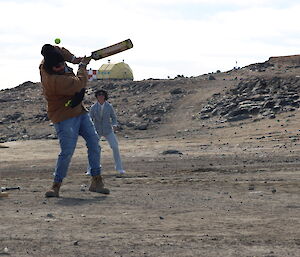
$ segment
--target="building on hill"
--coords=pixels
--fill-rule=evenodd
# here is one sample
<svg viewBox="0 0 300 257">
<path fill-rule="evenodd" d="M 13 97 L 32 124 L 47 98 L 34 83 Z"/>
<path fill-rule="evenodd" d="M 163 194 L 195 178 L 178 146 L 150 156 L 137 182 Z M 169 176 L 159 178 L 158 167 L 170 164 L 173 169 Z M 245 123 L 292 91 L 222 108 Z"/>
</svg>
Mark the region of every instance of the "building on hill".
<svg viewBox="0 0 300 257">
<path fill-rule="evenodd" d="M 97 72 L 97 76 L 96 74 L 98 80 L 110 80 L 108 79 L 117 80 L 133 80 L 133 74 L 132 70 L 128 64 L 124 63 L 124 60 L 123 62 L 115 63 L 111 63 L 103 64 Z"/>
<path fill-rule="evenodd" d="M 268 61 L 268 63 L 278 65 L 284 65 L 299 66 L 300 64 L 300 55 L 291 55 L 287 56 L 278 56 L 270 57 Z"/>
</svg>

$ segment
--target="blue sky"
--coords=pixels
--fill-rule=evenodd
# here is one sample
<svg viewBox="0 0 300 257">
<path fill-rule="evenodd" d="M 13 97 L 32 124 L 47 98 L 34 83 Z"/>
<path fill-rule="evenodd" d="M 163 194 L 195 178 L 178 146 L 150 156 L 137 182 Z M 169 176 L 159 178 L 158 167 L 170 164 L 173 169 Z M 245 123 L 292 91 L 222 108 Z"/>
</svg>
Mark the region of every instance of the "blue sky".
<svg viewBox="0 0 300 257">
<path fill-rule="evenodd" d="M 88 67 L 97 69 L 109 59 L 113 62 L 119 62 L 124 59 L 133 69 L 135 80 L 174 77 L 178 75 L 195 76 L 218 70 L 225 71 L 232 69 L 237 64 L 242 67 L 250 64 L 267 60 L 271 56 L 299 54 L 300 36 L 299 16 L 300 10 L 300 5 L 299 1 L 279 0 L 164 0 L 112 0 L 108 1 L 92 0 L 85 2 L 77 0 L 30 1 L 12 0 L 0 0 L 0 76 L 0 89 L 15 87 L 28 80 L 35 82 L 40 81 L 38 67 L 42 57 L 39 51 L 44 43 L 54 43 L 54 38 L 59 37 L 62 41 L 60 45 L 65 47 L 78 56 L 89 55 L 91 51 L 107 46 L 125 39 L 131 38 L 134 44 L 134 48 L 126 52 L 98 61 L 92 61 Z"/>
</svg>

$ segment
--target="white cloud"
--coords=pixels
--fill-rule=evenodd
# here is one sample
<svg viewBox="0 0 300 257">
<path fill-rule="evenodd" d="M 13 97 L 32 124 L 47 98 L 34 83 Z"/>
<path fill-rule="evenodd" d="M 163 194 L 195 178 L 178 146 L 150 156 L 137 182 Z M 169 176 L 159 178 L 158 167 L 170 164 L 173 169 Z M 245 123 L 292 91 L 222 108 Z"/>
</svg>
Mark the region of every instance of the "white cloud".
<svg viewBox="0 0 300 257">
<path fill-rule="evenodd" d="M 211 71 L 232 69 L 237 59 L 240 66 L 265 60 L 270 56 L 278 55 L 297 54 L 299 42 L 298 14 L 300 10 L 300 5 L 295 1 L 254 0 L 250 1 L 226 0 L 167 0 L 162 2 L 157 0 L 119 0 L 101 1 L 91 0 L 85 3 L 77 0 L 45 1 L 13 1 L 0 1 L 1 14 L 0 19 L 0 57 L 1 77 L 0 88 L 15 86 L 27 80 L 39 81 L 39 73 L 37 68 L 41 59 L 40 49 L 44 43 L 52 43 L 56 37 L 61 37 L 62 44 L 78 56 L 88 54 L 94 50 L 117 42 L 130 37 L 134 44 L 134 48 L 126 52 L 110 57 L 112 63 L 124 60 L 133 68 L 135 79 L 139 80 L 150 77 L 159 78 L 172 77 L 181 74 L 191 76 L 197 76 Z M 90 67 L 97 68 L 108 59 L 101 61 L 92 61 Z"/>
</svg>

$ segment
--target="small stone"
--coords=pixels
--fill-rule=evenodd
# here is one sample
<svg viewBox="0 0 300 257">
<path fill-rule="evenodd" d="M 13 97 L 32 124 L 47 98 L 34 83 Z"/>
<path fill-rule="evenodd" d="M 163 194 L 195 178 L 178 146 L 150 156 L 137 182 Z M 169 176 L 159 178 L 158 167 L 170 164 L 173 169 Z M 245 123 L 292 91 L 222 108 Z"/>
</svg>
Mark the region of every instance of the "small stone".
<svg viewBox="0 0 300 257">
<path fill-rule="evenodd" d="M 184 90 L 180 88 L 177 88 L 172 90 L 171 89 L 170 94 L 180 94 L 184 93 Z"/>
<path fill-rule="evenodd" d="M 178 154 L 183 155 L 181 154 L 183 153 L 178 150 L 170 150 L 172 149 L 164 151 L 162 153 L 163 155 L 172 154 Z"/>
<path fill-rule="evenodd" d="M 87 188 L 87 185 L 81 185 L 80 187 L 80 191 L 81 191 L 85 192 Z"/>
<path fill-rule="evenodd" d="M 248 188 L 249 191 L 251 191 L 255 189 L 254 185 L 250 185 Z"/>
</svg>

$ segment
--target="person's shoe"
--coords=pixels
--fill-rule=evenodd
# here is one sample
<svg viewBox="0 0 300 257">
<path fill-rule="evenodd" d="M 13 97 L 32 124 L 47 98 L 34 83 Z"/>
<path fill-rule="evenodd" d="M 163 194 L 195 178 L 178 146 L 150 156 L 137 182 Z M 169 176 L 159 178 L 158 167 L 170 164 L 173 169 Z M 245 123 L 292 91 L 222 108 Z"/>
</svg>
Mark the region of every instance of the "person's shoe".
<svg viewBox="0 0 300 257">
<path fill-rule="evenodd" d="M 49 190 L 45 193 L 45 197 L 59 197 L 59 192 L 61 185 L 61 183 L 59 182 L 53 182 L 53 184 L 50 190 Z"/>
<path fill-rule="evenodd" d="M 122 175 L 126 173 L 125 170 L 118 170 L 118 172 L 121 176 Z"/>
<path fill-rule="evenodd" d="M 94 192 L 105 194 L 109 194 L 110 193 L 109 189 L 108 189 L 104 187 L 104 183 L 102 178 L 101 175 L 95 175 L 97 176 L 92 176 L 91 183 L 90 188 L 89 186 L 89 191 Z"/>
</svg>

